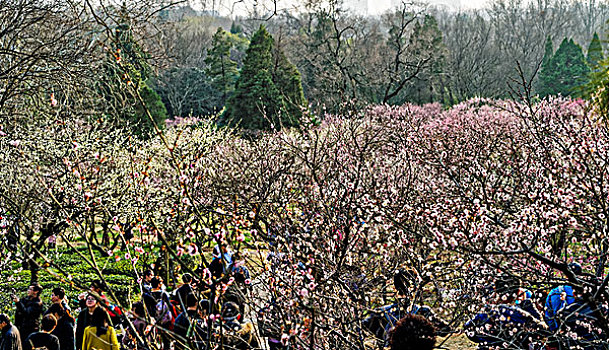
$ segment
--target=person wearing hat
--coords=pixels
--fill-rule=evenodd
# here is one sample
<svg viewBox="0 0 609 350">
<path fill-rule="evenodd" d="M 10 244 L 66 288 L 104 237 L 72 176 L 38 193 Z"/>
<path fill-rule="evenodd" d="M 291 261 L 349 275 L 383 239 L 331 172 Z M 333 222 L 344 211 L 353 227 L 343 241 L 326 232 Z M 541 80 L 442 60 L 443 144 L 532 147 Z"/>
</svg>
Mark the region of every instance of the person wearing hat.
<svg viewBox="0 0 609 350">
<path fill-rule="evenodd" d="M 259 341 L 252 323 L 243 321 L 240 311 L 240 306 L 233 302 L 229 301 L 223 304 L 221 312 L 222 320 L 222 324 L 225 329 L 225 332 L 227 345 L 234 349 L 252 349 L 259 348 Z"/>
<path fill-rule="evenodd" d="M 22 345 L 19 330 L 15 326 L 11 324 L 9 317 L 5 314 L 0 314 L 0 350 L 22 350 Z"/>
<path fill-rule="evenodd" d="M 241 324 L 239 323 L 241 319 L 240 309 L 238 304 L 234 302 L 228 301 L 223 304 L 222 307 L 221 314 L 224 326 L 233 330 L 237 330 L 241 328 Z"/>
<path fill-rule="evenodd" d="M 15 319 L 15 326 L 19 329 L 22 343 L 22 345 L 29 335 L 39 330 L 40 318 L 44 310 L 40 295 L 43 289 L 39 284 L 35 283 L 29 286 L 26 297 L 20 299 L 13 295 L 13 300 L 15 303 L 16 308 Z"/>
</svg>

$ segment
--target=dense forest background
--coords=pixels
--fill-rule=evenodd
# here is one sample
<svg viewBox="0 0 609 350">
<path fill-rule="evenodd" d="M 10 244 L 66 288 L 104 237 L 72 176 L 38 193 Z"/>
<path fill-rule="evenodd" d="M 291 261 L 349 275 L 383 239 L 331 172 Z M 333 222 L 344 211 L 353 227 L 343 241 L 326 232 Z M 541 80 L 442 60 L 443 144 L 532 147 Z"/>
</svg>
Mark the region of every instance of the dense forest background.
<svg viewBox="0 0 609 350">
<path fill-rule="evenodd" d="M 591 45 L 601 57 L 592 63 L 602 61 L 605 46 L 598 41 L 605 36 L 605 25 L 609 15 L 609 6 L 601 1 L 579 1 L 546 0 L 542 1 L 491 1 L 487 8 L 458 12 L 408 4 L 380 16 L 363 17 L 341 10 L 339 4 L 334 7 L 310 6 L 311 12 L 299 14 L 279 13 L 264 21 L 253 18 L 228 19 L 197 12 L 188 7 L 173 10 L 167 17 L 174 19 L 164 33 L 172 39 L 165 42 L 164 54 L 172 59 L 164 61 L 152 83 L 172 115 L 181 116 L 209 114 L 221 110 L 232 89 L 230 84 L 223 87 L 218 81 L 236 79 L 237 72 L 228 72 L 224 78 L 212 65 L 219 60 L 217 47 L 220 43 L 213 36 L 219 26 L 227 33 L 221 39 L 230 50 L 229 62 L 239 70 L 242 66 L 248 39 L 262 22 L 276 39 L 275 45 L 281 48 L 302 74 L 302 81 L 305 95 L 315 110 L 323 108 L 336 110 L 347 101 L 361 106 L 372 103 L 402 104 L 406 102 L 421 103 L 436 102 L 451 105 L 473 97 L 510 98 L 510 86 L 519 75 L 518 65 L 526 78 L 534 82 L 534 92 L 543 95 L 576 93 L 567 86 L 564 90 L 548 87 L 547 76 L 540 73 L 544 62 L 550 60 L 565 38 L 575 45 L 569 53 L 580 70 L 569 72 L 571 63 L 554 61 L 550 70 L 555 74 L 567 75 L 573 81 L 586 79 L 589 69 L 577 55 L 588 55 Z"/>
<path fill-rule="evenodd" d="M 282 72 L 296 77 L 295 86 L 302 84 L 303 96 L 297 91 L 291 106 L 307 105 L 312 113 L 356 111 L 370 104 L 439 103 L 450 106 L 473 97 L 508 98 L 514 93 L 515 83 L 524 79 L 531 84 L 531 92 L 542 97 L 555 94 L 584 96 L 588 93 L 581 88 L 604 60 L 606 22 L 609 18 L 609 5 L 602 1 L 540 0 L 527 2 L 518 0 L 497 0 L 489 2 L 486 8 L 457 12 L 416 3 L 405 3 L 382 15 L 360 16 L 343 9 L 340 2 L 306 1 L 301 12 L 257 10 L 246 17 L 224 17 L 212 10 L 195 10 L 186 2 L 167 4 L 160 2 L 81 4 L 63 1 L 41 2 L 3 0 L 3 11 L 7 20 L 0 38 L 7 48 L 0 56 L 5 67 L 0 74 L 2 84 L 0 106 L 3 114 L 11 119 L 33 117 L 19 107 L 52 98 L 57 104 L 90 115 L 103 114 L 109 120 L 128 123 L 149 133 L 152 126 L 126 87 L 133 83 L 162 128 L 166 119 L 217 116 L 222 121 L 224 107 L 233 94 L 243 68 L 252 35 L 263 25 L 272 39 L 271 76 L 278 84 L 278 67 L 283 64 Z M 28 13 L 39 17 L 11 23 L 11 17 Z M 49 28 L 48 33 L 40 37 L 37 27 Z"/>
</svg>

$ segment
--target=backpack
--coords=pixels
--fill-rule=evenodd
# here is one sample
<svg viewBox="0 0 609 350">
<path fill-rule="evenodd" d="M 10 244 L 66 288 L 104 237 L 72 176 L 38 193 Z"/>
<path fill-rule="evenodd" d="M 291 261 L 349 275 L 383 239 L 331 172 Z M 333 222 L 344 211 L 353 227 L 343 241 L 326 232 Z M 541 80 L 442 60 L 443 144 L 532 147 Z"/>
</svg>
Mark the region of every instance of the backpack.
<svg viewBox="0 0 609 350">
<path fill-rule="evenodd" d="M 560 310 L 575 302 L 575 299 L 572 286 L 564 285 L 555 288 L 551 290 L 546 299 L 544 310 L 544 319 L 550 330 L 554 331 L 558 329 L 560 325 L 558 315 Z"/>
<path fill-rule="evenodd" d="M 45 346 L 44 345 L 40 347 L 35 347 L 34 344 L 31 339 L 28 339 L 29 344 L 30 342 L 31 350 L 47 350 L 49 349 Z"/>
<path fill-rule="evenodd" d="M 116 305 L 112 304 L 109 304 L 106 310 L 107 310 L 108 314 L 110 317 L 112 324 L 112 326 L 116 327 L 120 326 L 123 322 L 123 312 L 121 308 Z"/>
<path fill-rule="evenodd" d="M 172 308 L 168 302 L 162 298 L 158 301 L 155 306 L 156 314 L 155 320 L 161 325 L 173 331 L 173 327 L 175 320 L 174 314 Z"/>
</svg>

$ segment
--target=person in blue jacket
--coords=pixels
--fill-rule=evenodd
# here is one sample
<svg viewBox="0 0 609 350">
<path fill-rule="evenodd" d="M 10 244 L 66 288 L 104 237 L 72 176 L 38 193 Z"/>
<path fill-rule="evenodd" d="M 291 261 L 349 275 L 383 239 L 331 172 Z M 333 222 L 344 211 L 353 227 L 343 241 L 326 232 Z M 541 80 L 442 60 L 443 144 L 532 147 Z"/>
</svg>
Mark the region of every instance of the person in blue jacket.
<svg viewBox="0 0 609 350">
<path fill-rule="evenodd" d="M 545 335 L 545 325 L 541 320 L 541 316 L 531 299 L 533 293 L 520 287 L 520 282 L 516 279 L 509 277 L 497 279 L 491 289 L 492 294 L 489 303 L 472 319 L 465 324 L 465 333 L 470 340 L 478 344 L 478 349 L 487 349 L 507 342 L 513 344 L 515 348 L 527 348 L 530 343 Z"/>
<path fill-rule="evenodd" d="M 575 302 L 574 290 L 571 286 L 565 285 L 561 285 L 551 290 L 546 298 L 543 317 L 550 331 L 554 332 L 558 329 L 561 323 L 559 316 L 560 310 Z"/>
</svg>

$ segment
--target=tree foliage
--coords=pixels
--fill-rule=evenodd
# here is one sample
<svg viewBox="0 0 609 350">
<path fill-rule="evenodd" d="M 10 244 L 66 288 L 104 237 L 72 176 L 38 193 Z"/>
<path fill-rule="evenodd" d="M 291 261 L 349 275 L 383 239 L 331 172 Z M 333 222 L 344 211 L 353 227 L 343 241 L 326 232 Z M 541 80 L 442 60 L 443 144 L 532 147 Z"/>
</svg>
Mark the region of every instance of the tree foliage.
<svg viewBox="0 0 609 350">
<path fill-rule="evenodd" d="M 234 93 L 228 101 L 222 118 L 231 124 L 237 124 L 250 129 L 267 129 L 298 125 L 301 111 L 300 110 L 304 103 L 304 97 L 297 69 L 288 61 L 280 50 L 274 50 L 274 39 L 266 30 L 262 25 L 254 34 L 251 39 L 242 70 L 236 84 Z"/>
<path fill-rule="evenodd" d="M 410 36 L 408 50 L 411 51 L 413 56 L 418 58 L 423 64 L 419 75 L 412 82 L 406 92 L 406 96 L 401 97 L 398 101 L 409 101 L 420 104 L 445 101 L 445 89 L 446 80 L 444 76 L 446 60 L 448 52 L 442 38 L 442 33 L 438 27 L 437 19 L 430 15 L 425 15 L 422 21 L 416 23 Z"/>
<path fill-rule="evenodd" d="M 323 11 L 280 22 L 276 42 L 263 26 L 254 34 L 225 116 L 246 127 L 269 129 L 293 124 L 305 104 L 298 66 L 308 93 L 334 113 L 310 128 L 262 132 L 252 140 L 203 118 L 177 118 L 162 132 L 139 140 L 129 128 L 117 128 L 99 112 L 163 116 L 163 105 L 148 83 L 153 72 L 141 33 L 178 16 L 166 11 L 158 23 L 155 14 L 167 4 L 125 2 L 136 9 L 117 12 L 113 6 L 94 8 L 73 3 L 0 0 L 0 63 L 0 180 L 0 288 L 7 288 L 35 281 L 66 286 L 70 300 L 96 278 L 108 282 L 107 296 L 124 309 L 142 296 L 141 270 L 152 268 L 170 285 L 176 285 L 179 273 L 188 272 L 203 285 L 215 285 L 213 297 L 201 290 L 195 291 L 218 311 L 235 279 L 211 277 L 209 255 L 213 247 L 227 241 L 253 273 L 244 298 L 248 310 L 273 309 L 273 313 L 261 313 L 258 325 L 269 324 L 269 333 L 295 349 L 362 349 L 385 341 L 366 332 L 359 326 L 380 307 L 400 297 L 391 287 L 394 270 L 407 266 L 413 270 L 410 301 L 432 307 L 456 333 L 464 322 L 488 304 L 488 287 L 501 273 L 510 275 L 538 295 L 558 284 L 569 284 L 582 291 L 581 301 L 596 314 L 589 326 L 596 338 L 592 344 L 571 330 L 527 334 L 526 339 L 571 343 L 575 337 L 582 347 L 608 347 L 607 278 L 609 197 L 609 129 L 599 119 L 607 116 L 607 63 L 601 64 L 592 107 L 585 101 L 551 96 L 536 103 L 475 98 L 446 109 L 438 103 L 421 106 L 403 102 L 410 99 L 435 100 L 446 90 L 452 102 L 480 92 L 498 93 L 515 60 L 522 59 L 528 73 L 540 60 L 547 31 L 562 34 L 559 4 L 549 1 L 532 2 L 527 11 L 513 10 L 518 1 L 494 3 L 488 17 L 469 13 L 454 16 L 453 28 L 408 6 L 379 19 L 348 17 L 337 11 Z M 207 73 L 203 54 L 213 35 L 191 17 L 194 30 L 175 34 L 182 46 L 162 70 L 163 84 L 154 85 L 179 115 L 208 110 L 221 96 Z M 541 82 L 574 83 L 581 75 L 582 52 L 572 41 L 564 41 L 555 54 L 549 44 Z M 206 348 L 229 349 L 222 317 L 213 316 Z M 499 339 L 515 348 L 528 348 L 512 336 Z M 581 263 L 584 274 L 575 274 L 568 264 Z M 11 305 L 5 292 L 0 297 L 3 310 Z M 46 241 L 58 236 L 58 248 L 52 250 Z M 133 122 L 150 129 L 149 117 Z M 344 105 L 367 108 L 357 115 Z M 442 43 L 450 43 L 444 66 Z M 524 38 L 515 28 L 536 31 Z M 419 89 L 430 89 L 430 96 L 412 94 Z M 539 16 L 539 26 L 524 26 Z M 448 83 L 433 78 L 445 72 Z M 396 104 L 369 105 L 370 101 Z M 159 344 L 143 344 L 154 350 Z"/>
<path fill-rule="evenodd" d="M 554 54 L 553 42 L 551 37 L 549 35 L 546 39 L 544 50 L 544 53 L 542 61 L 541 68 L 544 69 L 548 65 Z"/>
<path fill-rule="evenodd" d="M 214 35 L 212 39 L 212 47 L 207 51 L 207 55 L 205 62 L 208 66 L 206 72 L 208 77 L 210 77 L 212 86 L 222 93 L 222 99 L 221 103 L 224 104 L 234 89 L 235 83 L 238 77 L 237 63 L 231 59 L 231 49 L 232 45 L 229 39 L 229 33 L 219 27 Z"/>
<path fill-rule="evenodd" d="M 596 70 L 604 59 L 603 48 L 599 37 L 597 33 L 595 32 L 593 37 L 588 47 L 587 53 L 586 60 L 591 70 Z"/>
<path fill-rule="evenodd" d="M 22 236 L 16 249 L 0 243 L 3 255 L 18 261 L 35 260 L 40 273 L 51 274 L 84 289 L 89 278 L 107 278 L 101 269 L 123 259 L 136 277 L 150 263 L 170 283 L 174 283 L 176 266 L 207 282 L 208 254 L 219 239 L 229 241 L 235 250 L 250 254 L 246 260 L 255 281 L 245 300 L 250 307 L 272 303 L 281 316 L 271 319 L 274 331 L 286 333 L 286 341 L 322 349 L 348 348 L 377 340 L 371 335 L 352 332 L 352 326 L 395 295 L 387 288 L 397 267 L 409 266 L 416 271 L 411 290 L 418 304 L 430 305 L 455 328 L 489 301 L 485 287 L 500 274 L 509 273 L 536 293 L 560 283 L 599 288 L 585 297 L 600 306 L 609 294 L 606 288 L 586 280 L 590 274 L 605 279 L 604 261 L 608 248 L 601 233 L 606 225 L 607 191 L 607 140 L 609 133 L 581 100 L 549 98 L 532 107 L 511 101 L 470 100 L 445 111 L 440 104 L 372 107 L 358 119 L 337 115 L 308 130 L 264 133 L 253 143 L 203 121 L 199 126 L 177 125 L 158 137 L 144 141 L 130 139 L 123 129 L 108 133 L 100 122 L 53 123 L 38 129 L 22 129 L 0 137 L 0 176 L 9 185 L 1 189 L 0 203 L 3 213 L 20 213 L 21 217 L 0 228 L 6 238 L 11 227 L 20 227 Z M 78 259 L 92 273 L 73 276 L 63 270 L 66 261 L 49 259 L 29 246 L 45 237 L 50 223 L 62 243 L 87 247 Z M 568 262 L 580 262 L 587 275 L 569 275 Z M 573 338 L 572 332 L 558 332 L 551 337 L 561 340 Z M 592 328 L 606 334 L 606 324 L 594 321 Z M 312 334 L 307 328 L 312 322 L 323 325 Z M 137 288 L 135 276 L 128 289 Z M 222 301 L 223 293 L 220 287 L 217 302 Z M 115 283 L 109 292 L 119 291 Z"/>
<path fill-rule="evenodd" d="M 140 136 L 147 137 L 154 132 L 154 125 L 162 129 L 167 118 L 167 110 L 158 94 L 148 86 L 148 80 L 151 73 L 151 69 L 147 61 L 147 55 L 133 36 L 132 30 L 126 10 L 122 7 L 120 15 L 120 22 L 113 31 L 111 36 L 103 72 L 99 80 L 99 88 L 106 101 L 106 116 L 113 121 L 130 127 Z"/>
<path fill-rule="evenodd" d="M 538 93 L 543 97 L 550 95 L 555 95 L 559 94 L 566 96 L 576 93 L 585 84 L 589 72 L 589 68 L 580 46 L 574 43 L 572 39 L 565 38 L 550 60 L 542 68 L 539 79 L 539 89 Z"/>
<path fill-rule="evenodd" d="M 273 82 L 280 90 L 287 113 L 295 121 L 300 120 L 307 104 L 302 87 L 301 75 L 295 65 L 288 60 L 279 43 L 277 41 L 273 48 L 273 58 L 271 74 Z"/>
</svg>

